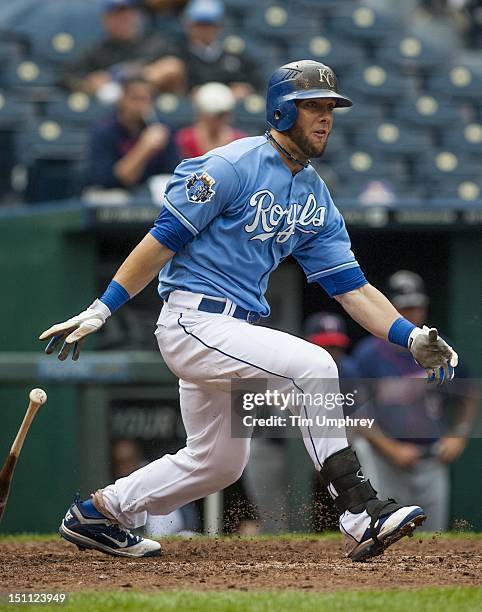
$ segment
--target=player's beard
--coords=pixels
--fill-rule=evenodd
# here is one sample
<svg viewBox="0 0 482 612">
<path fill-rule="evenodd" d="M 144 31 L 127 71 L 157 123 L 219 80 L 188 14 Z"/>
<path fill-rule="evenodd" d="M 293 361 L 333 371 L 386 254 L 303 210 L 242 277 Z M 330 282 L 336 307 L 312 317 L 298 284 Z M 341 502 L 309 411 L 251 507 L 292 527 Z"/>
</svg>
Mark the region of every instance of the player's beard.
<svg viewBox="0 0 482 612">
<path fill-rule="evenodd" d="M 286 133 L 306 159 L 318 158 L 322 156 L 326 148 L 328 137 L 325 140 L 322 146 L 316 146 L 310 141 L 305 132 L 299 125 L 295 125 L 286 132 Z M 296 154 L 295 157 L 299 157 Z"/>
</svg>

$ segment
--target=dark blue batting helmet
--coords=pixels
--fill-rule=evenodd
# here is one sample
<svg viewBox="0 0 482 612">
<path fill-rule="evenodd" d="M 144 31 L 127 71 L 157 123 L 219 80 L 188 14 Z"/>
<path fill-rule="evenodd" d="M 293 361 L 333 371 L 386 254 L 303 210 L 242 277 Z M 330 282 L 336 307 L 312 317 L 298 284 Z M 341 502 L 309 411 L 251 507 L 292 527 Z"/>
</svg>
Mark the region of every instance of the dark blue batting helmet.
<svg viewBox="0 0 482 612">
<path fill-rule="evenodd" d="M 296 100 L 316 98 L 333 98 L 336 102 L 336 107 L 352 107 L 352 101 L 338 92 L 337 78 L 334 72 L 329 66 L 313 60 L 301 60 L 281 66 L 273 73 L 268 84 L 267 99 L 267 121 L 270 126 L 281 132 L 288 130 L 295 124 L 297 116 Z"/>
</svg>

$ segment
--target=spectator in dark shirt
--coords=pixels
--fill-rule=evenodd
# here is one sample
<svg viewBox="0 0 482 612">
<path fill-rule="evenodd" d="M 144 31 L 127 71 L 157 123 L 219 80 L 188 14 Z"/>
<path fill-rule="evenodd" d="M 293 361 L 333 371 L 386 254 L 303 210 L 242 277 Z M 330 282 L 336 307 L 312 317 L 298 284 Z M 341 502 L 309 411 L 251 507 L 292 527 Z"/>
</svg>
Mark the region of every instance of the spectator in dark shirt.
<svg viewBox="0 0 482 612">
<path fill-rule="evenodd" d="M 254 90 L 261 90 L 264 86 L 258 72 L 256 63 L 244 53 L 238 54 L 230 53 L 224 49 L 221 35 L 223 31 L 224 5 L 220 0 L 191 0 L 187 6 L 184 15 L 185 23 L 186 43 L 179 55 L 185 62 L 188 91 L 207 82 L 219 82 L 229 85 L 238 100 Z"/>
<path fill-rule="evenodd" d="M 192 126 L 188 126 L 178 131 L 176 135 L 176 144 L 181 158 L 190 158 L 200 156 L 217 147 L 226 145 L 235 140 L 247 136 L 247 134 L 231 126 L 232 114 L 236 101 L 234 95 L 228 86 L 220 83 L 208 83 L 199 87 L 194 96 L 194 103 L 197 113 L 196 121 Z"/>
<path fill-rule="evenodd" d="M 153 175 L 171 173 L 179 162 L 179 159 L 172 136 L 168 127 L 158 122 L 155 118 L 152 87 L 148 82 L 139 78 L 134 78 L 124 83 L 117 109 L 112 114 L 97 125 L 94 130 L 91 143 L 89 184 L 105 188 L 123 188 L 129 190 L 142 184 Z"/>
<path fill-rule="evenodd" d="M 79 57 L 66 71 L 64 82 L 69 89 L 84 91 L 90 95 L 95 95 L 107 103 L 115 102 L 120 94 L 120 80 L 134 76 L 141 76 L 163 91 L 180 92 L 184 87 L 184 67 L 182 61 L 173 55 L 169 43 L 158 35 L 145 35 L 142 17 L 137 0 L 104 0 L 103 25 L 105 32 L 105 37 Z"/>
</svg>

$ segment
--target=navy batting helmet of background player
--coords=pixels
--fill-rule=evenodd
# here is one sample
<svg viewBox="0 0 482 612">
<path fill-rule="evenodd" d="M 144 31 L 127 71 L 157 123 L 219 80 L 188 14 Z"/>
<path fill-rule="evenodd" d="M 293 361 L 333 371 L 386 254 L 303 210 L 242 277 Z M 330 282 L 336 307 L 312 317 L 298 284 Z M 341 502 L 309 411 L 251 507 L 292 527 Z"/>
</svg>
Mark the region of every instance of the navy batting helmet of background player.
<svg viewBox="0 0 482 612">
<path fill-rule="evenodd" d="M 281 66 L 272 74 L 268 86 L 266 105 L 266 111 L 267 123 L 272 127 L 281 132 L 288 130 L 295 124 L 297 116 L 296 100 L 315 98 L 333 98 L 336 102 L 336 107 L 352 107 L 352 101 L 338 92 L 338 85 L 335 73 L 328 65 L 312 60 L 301 60 Z"/>
</svg>

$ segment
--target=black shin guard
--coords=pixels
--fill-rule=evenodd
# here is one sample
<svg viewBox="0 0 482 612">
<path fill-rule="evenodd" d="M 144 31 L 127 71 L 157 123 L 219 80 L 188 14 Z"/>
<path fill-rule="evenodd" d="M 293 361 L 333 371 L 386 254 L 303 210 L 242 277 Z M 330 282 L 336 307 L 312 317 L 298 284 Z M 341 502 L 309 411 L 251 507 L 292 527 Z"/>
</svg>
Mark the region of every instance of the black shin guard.
<svg viewBox="0 0 482 612">
<path fill-rule="evenodd" d="M 375 523 L 382 517 L 402 507 L 392 499 L 382 501 L 377 498 L 377 493 L 368 480 L 364 477 L 361 466 L 354 451 L 350 446 L 330 456 L 325 462 L 320 472 L 321 481 L 327 487 L 331 484 L 337 493 L 334 502 L 340 514 L 348 510 L 353 513 L 359 513 L 365 510 L 371 518 L 370 529 L 373 540 L 381 546 L 375 530 Z"/>
<path fill-rule="evenodd" d="M 330 456 L 325 462 L 320 472 L 321 479 L 325 486 L 332 485 L 337 494 L 334 502 L 340 514 L 348 510 L 354 513 L 359 513 L 366 509 L 367 503 L 371 500 L 375 500 L 377 493 L 368 480 L 364 477 L 361 466 L 354 451 L 350 446 Z"/>
</svg>

